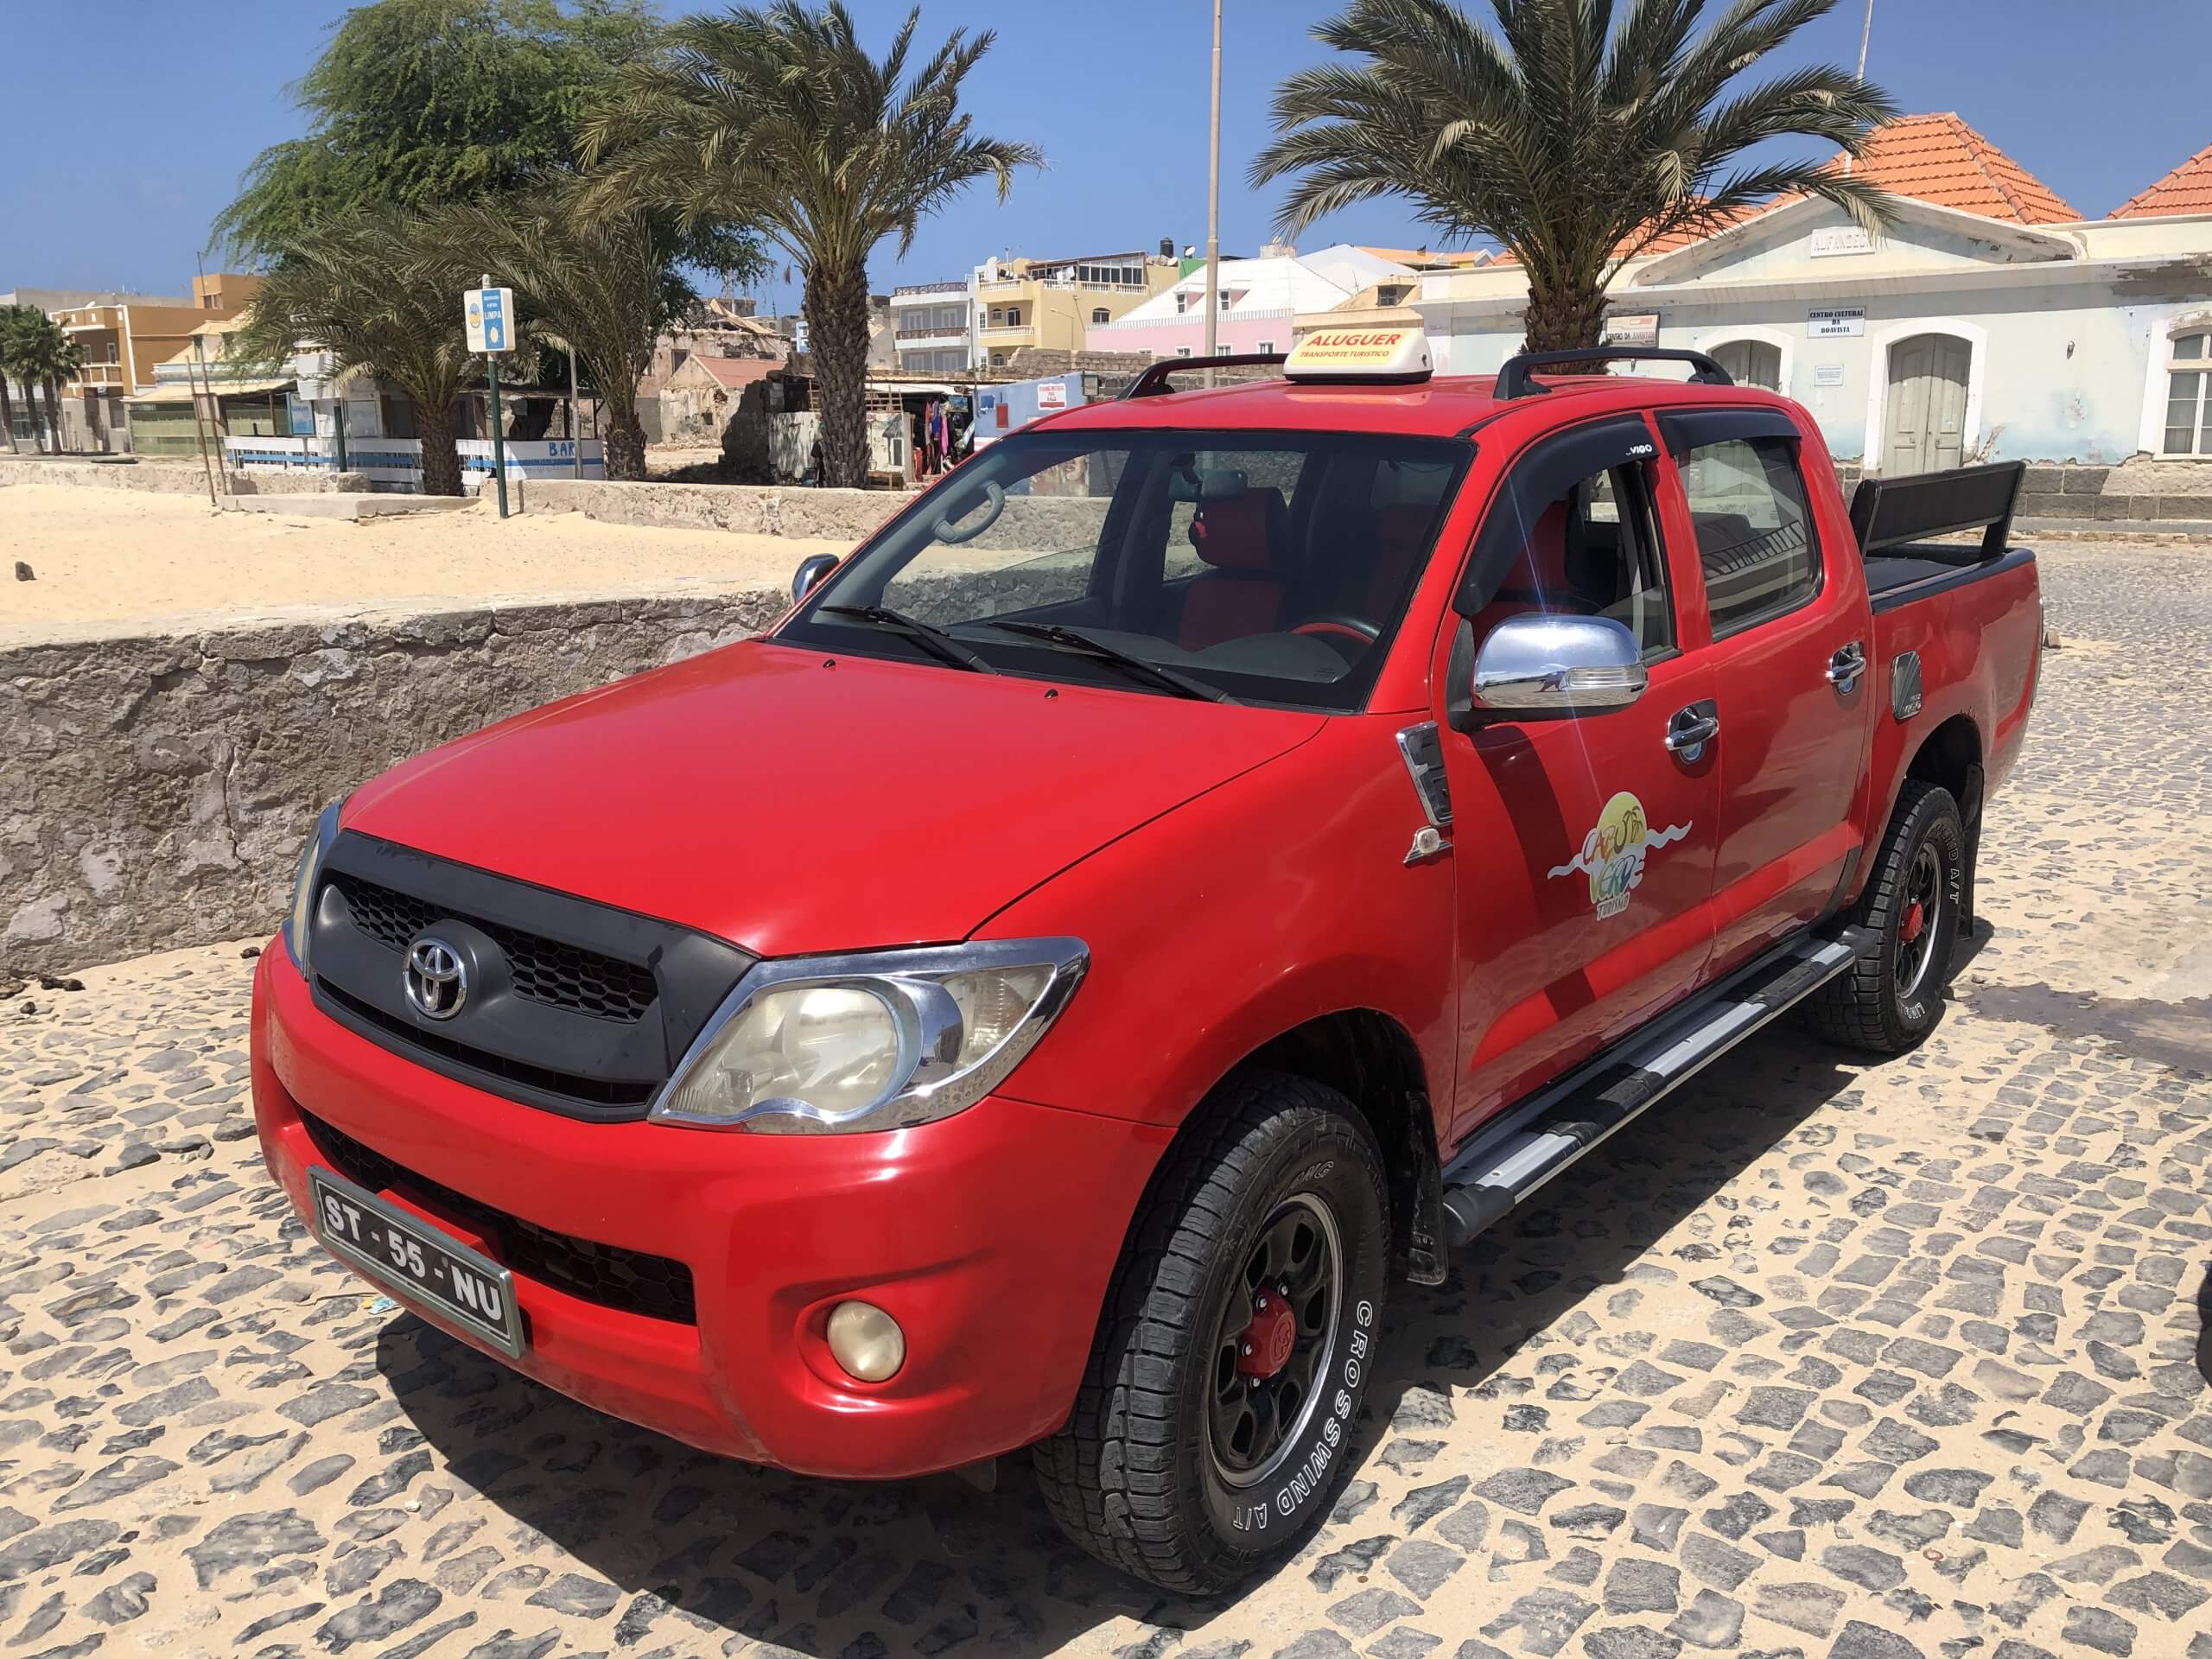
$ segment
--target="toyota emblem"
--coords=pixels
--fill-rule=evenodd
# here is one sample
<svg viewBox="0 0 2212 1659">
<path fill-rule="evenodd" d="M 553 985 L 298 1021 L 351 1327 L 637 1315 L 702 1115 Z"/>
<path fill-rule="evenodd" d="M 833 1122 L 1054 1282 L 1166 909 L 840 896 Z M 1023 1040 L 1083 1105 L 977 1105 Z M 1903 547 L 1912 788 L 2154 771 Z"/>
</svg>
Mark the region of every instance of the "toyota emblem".
<svg viewBox="0 0 2212 1659">
<path fill-rule="evenodd" d="M 404 975 L 404 992 L 410 1005 L 426 1019 L 448 1020 L 459 1012 L 467 998 L 468 985 L 466 964 L 457 950 L 442 939 L 427 936 L 416 941 L 410 950 Z"/>
</svg>

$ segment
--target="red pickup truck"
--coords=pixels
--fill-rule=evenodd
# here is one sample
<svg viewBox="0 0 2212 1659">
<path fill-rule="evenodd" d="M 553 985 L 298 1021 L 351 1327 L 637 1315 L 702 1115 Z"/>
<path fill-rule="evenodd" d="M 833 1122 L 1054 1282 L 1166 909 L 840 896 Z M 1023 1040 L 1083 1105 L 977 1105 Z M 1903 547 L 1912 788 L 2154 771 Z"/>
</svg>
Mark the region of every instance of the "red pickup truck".
<svg viewBox="0 0 2212 1659">
<path fill-rule="evenodd" d="M 1688 353 L 1692 379 L 1585 373 L 1525 356 L 1493 378 L 1433 378 L 1417 330 L 1315 333 L 1273 381 L 1173 391 L 1162 363 L 1121 400 L 1050 416 L 966 461 L 841 562 L 810 561 L 769 634 L 528 712 L 399 766 L 324 813 L 300 861 L 294 911 L 255 980 L 252 1083 L 267 1164 L 326 1247 L 435 1325 L 582 1402 L 715 1452 L 827 1477 L 893 1478 L 975 1465 L 1027 1446 L 1052 1510 L 1086 1548 L 1162 1587 L 1216 1591 L 1292 1550 L 1357 1457 L 1363 1389 L 1393 1281 L 1440 1281 L 1449 1252 L 1750 1033 L 1796 1006 L 1821 1036 L 1891 1054 L 1929 1031 L 1968 914 L 1983 806 L 2017 756 L 2035 687 L 2041 620 L 2034 562 L 2005 544 L 2018 467 L 1863 483 L 1848 509 L 1806 411 Z"/>
</svg>

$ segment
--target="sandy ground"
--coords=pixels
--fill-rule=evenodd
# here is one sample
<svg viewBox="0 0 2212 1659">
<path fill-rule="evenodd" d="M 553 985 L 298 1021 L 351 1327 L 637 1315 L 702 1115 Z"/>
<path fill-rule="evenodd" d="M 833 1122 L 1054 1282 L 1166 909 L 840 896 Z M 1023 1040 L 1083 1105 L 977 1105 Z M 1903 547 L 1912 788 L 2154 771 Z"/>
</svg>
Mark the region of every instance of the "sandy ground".
<svg viewBox="0 0 2212 1659">
<path fill-rule="evenodd" d="M 264 608 L 302 604 L 612 589 L 693 577 L 736 584 L 784 582 L 809 554 L 849 550 L 843 542 L 613 525 L 572 513 L 519 515 L 502 523 L 490 507 L 360 524 L 254 513 L 217 513 L 196 498 L 18 484 L 0 490 L 0 633 L 62 621 L 113 620 L 213 608 Z M 10 579 L 17 560 L 33 567 L 35 581 Z"/>
</svg>

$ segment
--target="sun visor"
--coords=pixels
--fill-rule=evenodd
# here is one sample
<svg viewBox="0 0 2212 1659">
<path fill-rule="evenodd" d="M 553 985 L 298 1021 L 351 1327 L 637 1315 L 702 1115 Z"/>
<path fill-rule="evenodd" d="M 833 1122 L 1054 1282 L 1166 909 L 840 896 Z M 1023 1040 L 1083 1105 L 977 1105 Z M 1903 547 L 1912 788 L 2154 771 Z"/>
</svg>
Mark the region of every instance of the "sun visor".
<svg viewBox="0 0 2212 1659">
<path fill-rule="evenodd" d="M 1426 331 L 1417 324 L 1402 326 L 1319 327 L 1309 332 L 1295 344 L 1284 365 L 1285 377 L 1293 382 L 1402 385 L 1427 381 L 1433 371 Z"/>
</svg>

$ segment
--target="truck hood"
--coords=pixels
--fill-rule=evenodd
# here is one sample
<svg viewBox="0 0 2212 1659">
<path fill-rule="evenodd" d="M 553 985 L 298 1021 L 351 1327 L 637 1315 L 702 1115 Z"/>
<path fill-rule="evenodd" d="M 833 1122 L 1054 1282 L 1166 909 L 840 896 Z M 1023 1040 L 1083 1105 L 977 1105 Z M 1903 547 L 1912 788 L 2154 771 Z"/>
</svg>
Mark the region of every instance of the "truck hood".
<svg viewBox="0 0 2212 1659">
<path fill-rule="evenodd" d="M 1306 741 L 1322 727 L 1322 715 L 955 671 L 747 641 L 512 718 L 410 760 L 356 791 L 343 814 L 344 827 L 548 887 L 704 930 L 766 956 L 958 940 L 1011 900 L 1117 836 Z"/>
</svg>

